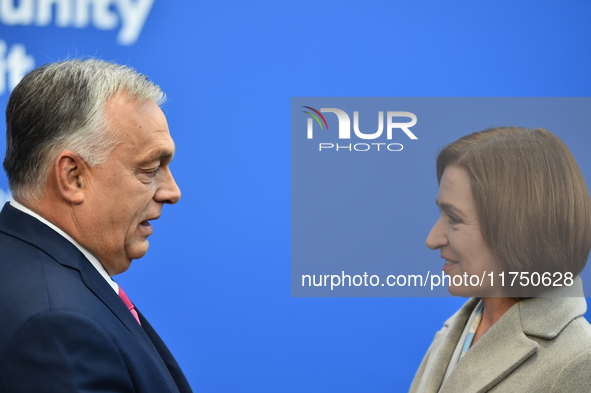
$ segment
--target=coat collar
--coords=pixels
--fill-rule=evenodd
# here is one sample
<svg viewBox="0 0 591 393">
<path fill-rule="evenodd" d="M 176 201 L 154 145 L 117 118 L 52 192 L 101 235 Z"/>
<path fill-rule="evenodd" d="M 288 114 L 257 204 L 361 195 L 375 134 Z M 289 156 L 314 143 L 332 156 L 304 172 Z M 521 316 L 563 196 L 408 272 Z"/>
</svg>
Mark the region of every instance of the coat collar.
<svg viewBox="0 0 591 393">
<path fill-rule="evenodd" d="M 528 335 L 548 339 L 553 339 L 562 331 L 564 327 L 574 319 L 585 314 L 587 310 L 587 305 L 584 296 L 582 281 L 580 277 L 576 277 L 572 286 L 554 287 L 550 290 L 542 294 L 542 297 L 524 300 L 518 303 L 523 332 Z M 548 310 L 552 310 L 551 314 Z"/>
<path fill-rule="evenodd" d="M 0 214 L 0 232 L 24 241 L 41 250 L 54 259 L 57 263 L 80 272 L 81 278 L 86 287 L 107 307 L 142 345 L 158 365 L 164 379 L 172 392 L 178 392 L 176 385 L 160 355 L 151 340 L 115 292 L 75 245 L 58 233 L 37 219 L 18 210 L 6 203 Z"/>
<path fill-rule="evenodd" d="M 467 392 L 486 392 L 499 382 L 531 356 L 535 354 L 539 346 L 538 342 L 529 338 L 533 336 L 548 339 L 555 338 L 563 328 L 574 319 L 584 314 L 586 310 L 586 303 L 583 296 L 581 279 L 577 277 L 572 287 L 564 287 L 545 292 L 544 297 L 523 300 L 512 306 L 482 337 L 466 354 L 441 388 L 440 393 Z M 456 319 L 450 321 L 450 334 L 446 344 L 447 349 L 446 357 L 441 359 L 446 366 L 470 314 L 476 303 L 472 298 L 463 308 L 464 312 L 458 314 Z"/>
<path fill-rule="evenodd" d="M 536 342 L 528 338 L 523 332 L 519 315 L 519 308 L 514 305 L 498 320 L 464 356 L 441 388 L 440 393 L 473 392 L 479 392 L 488 390 L 535 353 L 538 346 Z M 465 321 L 460 327 L 460 333 L 453 341 L 454 348 L 465 325 Z M 507 352 L 507 348 L 512 349 Z"/>
<path fill-rule="evenodd" d="M 26 242 L 48 254 L 59 264 L 79 271 L 83 282 L 90 291 L 104 303 L 127 328 L 130 332 L 137 336 L 141 328 L 138 330 L 138 324 L 120 298 L 100 274 L 74 244 L 52 229 L 37 219 L 16 209 L 7 202 L 0 214 L 0 231 Z"/>
<path fill-rule="evenodd" d="M 465 303 L 457 312 L 444 323 L 443 329 L 436 334 L 427 356 L 422 363 L 415 379 L 418 383 L 410 388 L 412 393 L 435 393 L 439 392 L 447 367 L 455 349 L 456 345 L 473 310 L 480 300 L 476 298 L 472 298 Z"/>
<path fill-rule="evenodd" d="M 79 255 L 83 256 L 75 246 L 58 233 L 37 219 L 16 209 L 7 202 L 2 210 L 0 214 L 0 231 L 6 234 L 26 242 L 42 250 L 49 255 L 59 263 L 65 266 L 80 270 L 80 264 Z"/>
</svg>

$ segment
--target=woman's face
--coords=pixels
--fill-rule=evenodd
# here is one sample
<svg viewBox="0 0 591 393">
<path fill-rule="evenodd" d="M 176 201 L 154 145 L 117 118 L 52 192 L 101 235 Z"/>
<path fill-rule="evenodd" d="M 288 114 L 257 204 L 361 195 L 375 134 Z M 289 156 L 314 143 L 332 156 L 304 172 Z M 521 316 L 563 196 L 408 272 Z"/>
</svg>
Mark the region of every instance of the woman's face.
<svg viewBox="0 0 591 393">
<path fill-rule="evenodd" d="M 434 250 L 439 249 L 441 256 L 445 261 L 442 270 L 453 279 L 447 289 L 452 295 L 468 297 L 473 296 L 483 297 L 490 296 L 501 296 L 500 292 L 495 292 L 491 285 L 491 271 L 498 288 L 500 282 L 497 265 L 492 253 L 483 240 L 468 175 L 464 169 L 454 165 L 446 167 L 443 173 L 436 202 L 440 209 L 441 214 L 428 236 L 425 245 Z"/>
</svg>

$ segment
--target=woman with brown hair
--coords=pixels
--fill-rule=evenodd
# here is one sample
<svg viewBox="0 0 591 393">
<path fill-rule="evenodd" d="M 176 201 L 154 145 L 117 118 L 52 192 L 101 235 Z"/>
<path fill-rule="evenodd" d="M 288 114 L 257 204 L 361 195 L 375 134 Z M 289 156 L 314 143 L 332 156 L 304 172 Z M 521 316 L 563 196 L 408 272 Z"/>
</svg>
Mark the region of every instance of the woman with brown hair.
<svg viewBox="0 0 591 393">
<path fill-rule="evenodd" d="M 442 150 L 437 159 L 439 190 L 436 202 L 442 212 L 426 240 L 428 248 L 439 250 L 444 261 L 443 270 L 449 277 L 449 292 L 457 296 L 472 297 L 438 332 L 411 385 L 412 393 L 533 392 L 591 392 L 591 327 L 585 318 L 586 304 L 579 275 L 585 265 L 591 249 L 591 199 L 583 177 L 570 151 L 558 137 L 546 130 L 502 127 L 470 134 L 452 143 Z M 481 280 L 466 280 L 477 275 Z"/>
</svg>

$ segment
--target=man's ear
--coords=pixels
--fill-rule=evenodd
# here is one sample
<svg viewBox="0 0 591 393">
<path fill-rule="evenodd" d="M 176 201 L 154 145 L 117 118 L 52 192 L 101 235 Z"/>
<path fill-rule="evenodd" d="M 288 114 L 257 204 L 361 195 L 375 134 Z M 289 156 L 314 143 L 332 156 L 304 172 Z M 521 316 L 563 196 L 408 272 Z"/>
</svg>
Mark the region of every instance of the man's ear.
<svg viewBox="0 0 591 393">
<path fill-rule="evenodd" d="M 75 204 L 80 204 L 84 202 L 85 196 L 85 190 L 88 184 L 88 165 L 74 152 L 67 150 L 59 154 L 55 161 L 54 172 L 58 191 L 63 198 L 68 201 Z"/>
</svg>

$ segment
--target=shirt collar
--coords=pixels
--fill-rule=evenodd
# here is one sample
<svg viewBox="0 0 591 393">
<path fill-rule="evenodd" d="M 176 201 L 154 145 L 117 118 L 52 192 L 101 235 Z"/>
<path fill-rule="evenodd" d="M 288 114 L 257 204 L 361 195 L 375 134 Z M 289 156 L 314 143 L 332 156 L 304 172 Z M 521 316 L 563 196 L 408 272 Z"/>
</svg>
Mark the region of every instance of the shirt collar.
<svg viewBox="0 0 591 393">
<path fill-rule="evenodd" d="M 119 291 L 119 286 L 108 274 L 106 270 L 99 260 L 91 253 L 83 247 L 69 235 L 52 223 L 23 205 L 13 199 L 12 198 L 9 202 L 11 206 L 35 218 L 49 227 L 65 238 L 80 250 L 82 253 L 95 268 L 99 273 L 117 294 Z"/>
</svg>

